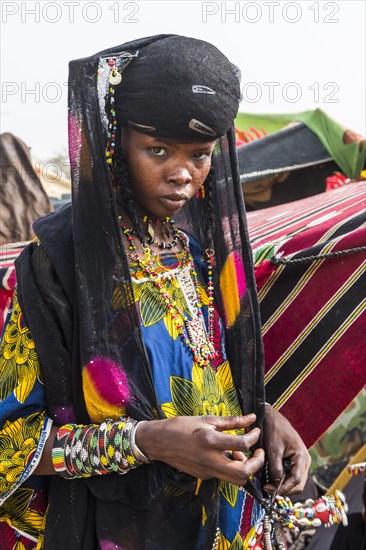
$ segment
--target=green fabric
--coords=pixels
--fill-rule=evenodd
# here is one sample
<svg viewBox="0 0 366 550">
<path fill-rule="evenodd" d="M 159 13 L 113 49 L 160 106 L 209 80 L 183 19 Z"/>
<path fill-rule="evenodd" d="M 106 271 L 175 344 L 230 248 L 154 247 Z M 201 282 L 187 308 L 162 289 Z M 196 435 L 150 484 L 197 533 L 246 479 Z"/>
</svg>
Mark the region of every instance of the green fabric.
<svg viewBox="0 0 366 550">
<path fill-rule="evenodd" d="M 366 434 L 366 415 L 365 400 L 366 394 L 363 389 L 333 424 L 313 446 L 309 451 L 312 458 L 311 470 L 313 471 L 318 467 L 331 464 L 344 460 L 350 460 L 355 453 L 362 447 Z"/>
<path fill-rule="evenodd" d="M 351 178 L 358 178 L 365 164 L 366 152 L 366 140 L 347 143 L 343 141 L 348 130 L 340 125 L 319 108 L 315 110 L 292 114 L 253 114 L 239 113 L 235 121 L 235 127 L 242 131 L 250 131 L 250 128 L 254 128 L 259 131 L 265 130 L 266 134 L 272 134 L 282 129 L 288 124 L 292 122 L 302 122 L 311 130 L 315 133 L 322 144 L 346 175 Z"/>
</svg>

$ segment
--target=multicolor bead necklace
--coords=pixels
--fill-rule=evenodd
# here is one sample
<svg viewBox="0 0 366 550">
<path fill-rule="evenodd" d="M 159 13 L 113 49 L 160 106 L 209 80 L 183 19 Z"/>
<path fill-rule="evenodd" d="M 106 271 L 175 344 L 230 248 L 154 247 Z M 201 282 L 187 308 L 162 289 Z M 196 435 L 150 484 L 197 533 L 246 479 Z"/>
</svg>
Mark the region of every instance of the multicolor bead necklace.
<svg viewBox="0 0 366 550">
<path fill-rule="evenodd" d="M 143 222 L 147 223 L 147 232 L 148 234 L 146 240 L 148 244 L 153 244 L 164 250 L 165 249 L 171 249 L 175 247 L 178 243 L 178 230 L 175 224 L 174 220 L 168 217 L 161 221 L 160 219 L 152 220 L 145 216 L 143 218 Z M 173 240 L 170 242 L 159 242 L 155 240 L 155 233 L 153 225 L 159 225 L 161 222 L 163 233 L 166 238 L 169 238 L 171 229 Z"/>
<path fill-rule="evenodd" d="M 173 233 L 181 244 L 185 254 L 185 267 L 189 268 L 196 294 L 196 319 L 189 320 L 185 314 L 163 285 L 151 259 L 151 250 L 146 242 L 141 243 L 144 253 L 144 259 L 140 258 L 133 237 L 136 233 L 133 229 L 127 227 L 120 216 L 119 218 L 120 226 L 123 234 L 127 238 L 132 260 L 136 262 L 141 270 L 159 292 L 176 326 L 179 335 L 183 343 L 191 350 L 195 362 L 202 367 L 209 365 L 211 360 L 215 358 L 217 354 L 214 347 L 214 290 L 212 274 L 214 253 L 211 249 L 206 251 L 208 259 L 208 280 L 207 291 L 209 303 L 208 308 L 208 334 L 207 336 L 202 313 L 202 300 L 197 273 L 189 248 L 187 236 L 181 231 L 177 229 L 174 220 L 168 220 Z"/>
<path fill-rule="evenodd" d="M 154 220 L 149 219 L 147 216 L 142 217 L 143 222 L 147 222 L 147 235 L 141 245 L 148 244 L 153 244 L 159 248 L 169 250 L 173 248 L 177 245 L 179 240 L 178 235 L 178 230 L 176 227 L 174 220 L 168 217 L 163 220 L 158 219 Z M 172 234 L 172 241 L 170 242 L 163 241 L 159 243 L 155 238 L 155 232 L 152 225 L 157 225 L 161 223 L 162 225 L 163 233 L 166 238 L 169 238 Z M 129 227 L 131 234 L 138 236 L 137 230 Z"/>
</svg>

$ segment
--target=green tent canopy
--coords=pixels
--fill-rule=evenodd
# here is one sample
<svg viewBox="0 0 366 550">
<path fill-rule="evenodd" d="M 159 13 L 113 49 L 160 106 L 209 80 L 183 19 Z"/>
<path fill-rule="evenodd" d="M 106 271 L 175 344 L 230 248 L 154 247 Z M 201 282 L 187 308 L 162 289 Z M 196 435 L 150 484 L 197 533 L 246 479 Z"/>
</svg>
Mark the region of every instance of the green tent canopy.
<svg viewBox="0 0 366 550">
<path fill-rule="evenodd" d="M 321 143 L 345 174 L 350 178 L 358 178 L 365 165 L 366 153 L 366 140 L 351 130 L 345 128 L 335 121 L 320 109 L 299 113 L 291 114 L 257 114 L 239 113 L 235 121 L 235 126 L 244 136 L 250 135 L 255 138 L 276 133 L 292 123 L 300 122 L 306 125 L 318 138 Z"/>
</svg>

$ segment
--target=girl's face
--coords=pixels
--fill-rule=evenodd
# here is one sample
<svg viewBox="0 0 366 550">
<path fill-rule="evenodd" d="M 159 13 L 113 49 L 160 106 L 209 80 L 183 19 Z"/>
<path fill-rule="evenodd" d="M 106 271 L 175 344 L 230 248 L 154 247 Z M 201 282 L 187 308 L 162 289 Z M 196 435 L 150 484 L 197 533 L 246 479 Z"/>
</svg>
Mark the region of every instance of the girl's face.
<svg viewBox="0 0 366 550">
<path fill-rule="evenodd" d="M 199 190 L 207 176 L 211 165 L 211 156 L 216 142 L 211 141 L 200 143 L 179 143 L 165 139 L 160 139 L 129 129 L 124 132 L 122 140 L 122 147 L 126 155 L 130 179 L 136 200 L 146 212 L 158 218 L 173 217 Z"/>
</svg>

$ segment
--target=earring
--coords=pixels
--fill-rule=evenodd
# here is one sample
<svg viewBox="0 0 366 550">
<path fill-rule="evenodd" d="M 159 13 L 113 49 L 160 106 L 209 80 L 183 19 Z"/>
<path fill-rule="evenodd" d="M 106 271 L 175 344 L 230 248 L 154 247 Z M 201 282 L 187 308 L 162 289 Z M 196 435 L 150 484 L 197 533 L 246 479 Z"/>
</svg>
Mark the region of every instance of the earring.
<svg viewBox="0 0 366 550">
<path fill-rule="evenodd" d="M 205 190 L 204 185 L 203 183 L 199 190 L 195 195 L 196 200 L 197 199 L 201 198 L 204 199 L 205 195 Z"/>
</svg>

